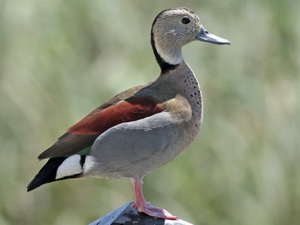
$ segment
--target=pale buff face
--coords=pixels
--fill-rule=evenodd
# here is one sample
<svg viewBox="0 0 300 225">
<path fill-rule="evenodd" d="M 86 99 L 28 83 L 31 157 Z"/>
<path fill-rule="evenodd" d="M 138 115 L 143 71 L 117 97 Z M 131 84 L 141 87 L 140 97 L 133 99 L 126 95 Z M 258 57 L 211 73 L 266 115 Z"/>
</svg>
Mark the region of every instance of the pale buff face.
<svg viewBox="0 0 300 225">
<path fill-rule="evenodd" d="M 172 64 L 176 64 L 182 61 L 181 51 L 181 47 L 187 44 L 192 41 L 196 40 L 196 35 L 200 32 L 201 26 L 200 20 L 198 16 L 193 12 L 188 9 L 182 8 L 177 9 L 173 9 L 167 10 L 161 13 L 156 19 L 152 29 L 154 39 L 156 47 L 158 52 L 164 60 Z"/>
</svg>

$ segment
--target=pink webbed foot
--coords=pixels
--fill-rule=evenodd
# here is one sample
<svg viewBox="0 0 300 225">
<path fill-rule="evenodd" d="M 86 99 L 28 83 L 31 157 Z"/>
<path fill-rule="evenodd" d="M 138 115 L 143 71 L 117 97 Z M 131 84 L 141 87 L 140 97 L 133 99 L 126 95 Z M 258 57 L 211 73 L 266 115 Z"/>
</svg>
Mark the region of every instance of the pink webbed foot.
<svg viewBox="0 0 300 225">
<path fill-rule="evenodd" d="M 138 212 L 142 212 L 150 216 L 166 219 L 173 220 L 177 220 L 178 218 L 167 211 L 167 210 L 156 207 L 152 205 L 151 204 L 150 202 L 146 202 L 143 194 L 142 187 L 142 179 L 140 178 L 139 178 L 132 179 L 132 180 L 136 197 L 136 202 L 130 206 L 133 207 L 131 208 L 136 207 L 138 210 Z"/>
<path fill-rule="evenodd" d="M 178 218 L 167 211 L 167 210 L 153 206 L 150 202 L 146 202 L 144 206 L 140 207 L 138 207 L 136 203 L 132 204 L 131 207 L 137 207 L 138 211 L 138 212 L 142 212 L 150 216 L 166 219 L 171 220 L 177 220 Z"/>
</svg>

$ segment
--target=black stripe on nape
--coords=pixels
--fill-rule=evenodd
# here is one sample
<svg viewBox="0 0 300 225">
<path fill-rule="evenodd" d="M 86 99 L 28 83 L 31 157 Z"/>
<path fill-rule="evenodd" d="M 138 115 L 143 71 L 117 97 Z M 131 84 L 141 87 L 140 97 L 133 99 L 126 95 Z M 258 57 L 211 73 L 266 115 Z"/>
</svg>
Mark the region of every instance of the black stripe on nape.
<svg viewBox="0 0 300 225">
<path fill-rule="evenodd" d="M 156 60 L 159 65 L 161 69 L 161 73 L 164 74 L 171 70 L 174 70 L 178 65 L 179 64 L 173 65 L 168 63 L 162 59 L 162 58 L 157 51 L 154 39 L 154 35 L 153 30 L 154 25 L 159 17 L 160 17 L 160 15 L 169 10 L 172 10 L 170 9 L 166 9 L 157 15 L 157 16 L 154 20 L 152 24 L 151 33 L 151 43 L 154 55 L 155 55 Z"/>
<path fill-rule="evenodd" d="M 159 65 L 161 69 L 161 73 L 164 74 L 171 70 L 177 69 L 175 68 L 180 64 L 173 65 L 168 63 L 163 60 L 157 51 L 155 46 L 155 42 L 153 36 L 153 32 L 151 32 L 151 41 L 152 47 L 156 60 Z"/>
</svg>

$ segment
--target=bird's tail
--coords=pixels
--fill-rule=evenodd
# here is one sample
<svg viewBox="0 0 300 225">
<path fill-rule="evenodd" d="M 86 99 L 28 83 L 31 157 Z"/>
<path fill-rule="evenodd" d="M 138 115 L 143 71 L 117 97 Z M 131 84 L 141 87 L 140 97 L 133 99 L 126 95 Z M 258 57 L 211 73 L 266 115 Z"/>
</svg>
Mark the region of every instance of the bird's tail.
<svg viewBox="0 0 300 225">
<path fill-rule="evenodd" d="M 50 158 L 34 178 L 29 184 L 27 187 L 27 191 L 30 191 L 44 184 L 52 182 L 59 180 L 79 177 L 83 172 L 83 167 L 85 162 L 86 156 L 84 155 L 79 155 L 78 154 L 67 157 Z"/>
</svg>

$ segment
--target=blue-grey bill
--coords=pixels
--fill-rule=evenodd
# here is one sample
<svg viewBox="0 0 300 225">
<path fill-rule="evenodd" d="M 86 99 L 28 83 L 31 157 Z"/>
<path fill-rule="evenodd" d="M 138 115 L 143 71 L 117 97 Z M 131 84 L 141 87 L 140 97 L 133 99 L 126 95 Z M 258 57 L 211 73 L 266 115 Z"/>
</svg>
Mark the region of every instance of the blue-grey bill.
<svg viewBox="0 0 300 225">
<path fill-rule="evenodd" d="M 226 40 L 227 39 L 222 38 L 210 33 L 203 27 L 202 27 L 201 31 L 197 34 L 196 39 L 200 41 L 207 42 L 215 44 L 223 45 L 226 44 L 230 45 L 231 44 L 230 41 Z"/>
</svg>

